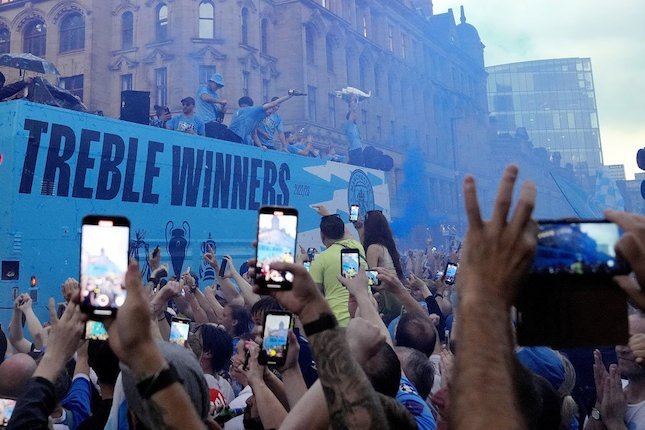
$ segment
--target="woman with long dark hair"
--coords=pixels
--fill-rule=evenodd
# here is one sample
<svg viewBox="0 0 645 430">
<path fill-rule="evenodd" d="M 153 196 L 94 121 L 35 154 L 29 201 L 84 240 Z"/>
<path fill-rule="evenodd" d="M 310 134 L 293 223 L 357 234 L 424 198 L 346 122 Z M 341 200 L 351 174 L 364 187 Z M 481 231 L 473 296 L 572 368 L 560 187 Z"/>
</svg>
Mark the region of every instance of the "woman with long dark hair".
<svg viewBox="0 0 645 430">
<path fill-rule="evenodd" d="M 363 227 L 362 242 L 366 252 L 366 256 L 368 267 L 382 267 L 397 273 L 395 274 L 403 281 L 404 277 L 400 260 L 400 256 L 395 244 L 393 236 L 388 221 L 380 210 L 367 211 Z"/>
<path fill-rule="evenodd" d="M 396 247 L 389 223 L 381 211 L 377 210 L 371 210 L 366 213 L 364 222 L 357 222 L 355 225 L 366 253 L 366 261 L 369 268 L 382 267 L 396 274 L 401 281 L 405 282 L 404 276 L 400 260 L 400 255 Z M 380 306 L 384 321 L 388 323 L 398 315 L 400 311 L 400 304 L 394 296 L 386 291 L 381 291 L 382 302 Z"/>
</svg>

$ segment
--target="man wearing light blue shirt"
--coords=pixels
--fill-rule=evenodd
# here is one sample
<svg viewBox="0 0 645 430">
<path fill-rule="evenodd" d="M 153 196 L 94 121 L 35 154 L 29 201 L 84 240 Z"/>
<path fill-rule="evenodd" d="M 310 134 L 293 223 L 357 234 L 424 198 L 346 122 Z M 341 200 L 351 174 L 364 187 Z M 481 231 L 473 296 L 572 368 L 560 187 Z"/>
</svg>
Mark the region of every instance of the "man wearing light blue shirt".
<svg viewBox="0 0 645 430">
<path fill-rule="evenodd" d="M 280 146 L 285 149 L 287 148 L 287 144 L 284 132 L 282 117 L 277 112 L 279 106 L 272 108 L 272 112 L 261 121 L 254 131 L 253 136 L 253 140 L 256 146 L 266 149 L 281 149 Z M 275 102 L 279 97 L 275 97 L 270 100 Z"/>
<path fill-rule="evenodd" d="M 221 99 L 217 91 L 224 87 L 224 80 L 221 74 L 215 72 L 209 79 L 206 85 L 201 85 L 198 89 L 196 95 L 196 109 L 197 115 L 205 122 L 206 135 L 210 137 L 217 137 L 217 131 L 222 128 L 221 124 L 225 111 L 227 100 Z"/>
<path fill-rule="evenodd" d="M 273 108 L 277 106 L 296 95 L 301 94 L 291 89 L 287 96 L 280 97 L 273 101 L 264 104 L 260 106 L 253 106 L 254 102 L 249 96 L 244 96 L 238 100 L 239 108 L 235 114 L 227 130 L 235 135 L 227 139 L 228 140 L 240 142 L 247 145 L 254 145 L 252 138 L 254 131 L 260 122 L 273 112 Z"/>
<path fill-rule="evenodd" d="M 348 153 L 349 159 L 347 163 L 358 166 L 363 166 L 363 147 L 357 123 L 357 114 L 355 108 L 355 104 L 350 103 L 350 109 L 346 116 L 346 121 L 344 125 L 344 132 L 348 141 Z"/>
</svg>

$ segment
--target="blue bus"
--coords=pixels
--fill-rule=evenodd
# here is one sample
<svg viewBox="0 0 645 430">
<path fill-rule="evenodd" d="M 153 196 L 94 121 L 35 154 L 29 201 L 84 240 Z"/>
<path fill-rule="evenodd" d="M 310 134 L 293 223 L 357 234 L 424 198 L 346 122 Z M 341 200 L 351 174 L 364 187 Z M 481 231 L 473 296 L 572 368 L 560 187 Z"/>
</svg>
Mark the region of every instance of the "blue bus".
<svg viewBox="0 0 645 430">
<path fill-rule="evenodd" d="M 385 172 L 226 142 L 20 100 L 0 103 L 0 213 L 0 323 L 8 324 L 13 302 L 18 293 L 30 292 L 36 300 L 34 307 L 41 320 L 48 320 L 46 308 L 49 296 L 61 301 L 60 284 L 69 277 L 78 278 L 80 251 L 80 226 L 82 218 L 89 214 L 126 216 L 131 222 L 130 255 L 138 260 L 144 277 L 149 273 L 147 255 L 158 245 L 162 251 L 162 263 L 168 265 L 170 274 L 177 274 L 189 267 L 199 276 L 200 286 L 213 284 L 214 272 L 202 262 L 202 253 L 213 244 L 219 257 L 230 254 L 238 266 L 253 254 L 252 242 L 256 236 L 257 210 L 263 205 L 293 206 L 299 210 L 299 244 L 305 248 L 321 246 L 318 229 L 319 217 L 311 205 L 322 204 L 348 222 L 349 205 L 357 202 L 363 210 L 380 209 L 389 217 L 389 195 Z"/>
</svg>

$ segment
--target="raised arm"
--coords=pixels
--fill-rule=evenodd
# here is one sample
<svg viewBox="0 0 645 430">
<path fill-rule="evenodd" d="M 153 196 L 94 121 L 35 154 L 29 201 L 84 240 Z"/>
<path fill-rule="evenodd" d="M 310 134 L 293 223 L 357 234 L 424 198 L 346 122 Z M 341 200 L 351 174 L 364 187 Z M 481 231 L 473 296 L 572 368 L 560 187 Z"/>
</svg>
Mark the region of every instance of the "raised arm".
<svg viewBox="0 0 645 430">
<path fill-rule="evenodd" d="M 28 353 L 31 351 L 32 343 L 25 339 L 24 336 L 22 326 L 22 312 L 19 308 L 23 294 L 14 301 L 12 316 L 8 331 L 8 340 L 17 352 Z"/>
<path fill-rule="evenodd" d="M 526 423 L 517 403 L 518 394 L 515 379 L 516 366 L 510 314 L 511 307 L 519 282 L 530 266 L 537 242 L 537 225 L 531 218 L 536 192 L 534 185 L 530 183 L 523 184 L 516 209 L 508 221 L 513 189 L 518 175 L 518 167 L 510 166 L 505 169 L 491 220 L 483 221 L 480 214 L 474 179 L 468 175 L 464 181 L 464 194 L 468 223 L 460 269 L 459 308 L 459 328 L 456 339 L 459 346 L 459 352 L 456 356 L 455 379 L 451 397 L 451 428 L 458 430 L 478 428 L 517 429 L 526 428 Z M 497 266 L 495 272 L 489 269 Z"/>
</svg>

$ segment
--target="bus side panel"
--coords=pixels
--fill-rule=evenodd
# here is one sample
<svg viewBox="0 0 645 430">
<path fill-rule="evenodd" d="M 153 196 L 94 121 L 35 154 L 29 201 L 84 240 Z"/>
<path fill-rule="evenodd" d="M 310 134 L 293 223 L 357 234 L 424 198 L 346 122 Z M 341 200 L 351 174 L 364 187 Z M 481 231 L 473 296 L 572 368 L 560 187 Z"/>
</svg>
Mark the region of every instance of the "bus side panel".
<svg viewBox="0 0 645 430">
<path fill-rule="evenodd" d="M 190 269 L 198 275 L 200 286 L 213 284 L 214 272 L 202 262 L 202 255 L 209 245 L 215 245 L 218 257 L 231 254 L 237 267 L 254 253 L 251 244 L 256 234 L 257 210 L 262 205 L 294 206 L 300 211 L 299 228 L 301 246 L 320 246 L 318 227 L 320 216 L 309 206 L 321 203 L 347 220 L 350 202 L 358 202 L 366 209 L 380 209 L 389 214 L 389 198 L 384 173 L 352 166 L 210 139 L 27 102 L 12 102 L 16 117 L 10 134 L 13 160 L 5 160 L 0 167 L 0 186 L 8 204 L 0 221 L 0 253 L 3 259 L 16 258 L 20 265 L 19 279 L 0 282 L 0 307 L 11 307 L 13 286 L 28 292 L 31 277 L 36 276 L 38 294 L 37 313 L 46 320 L 46 299 L 51 296 L 60 301 L 60 284 L 68 277 L 78 278 L 81 219 L 88 214 L 124 215 L 132 222 L 130 254 L 139 261 L 145 278 L 150 273 L 146 256 L 158 245 L 171 275 Z M 0 321 L 5 322 L 11 317 L 6 308 L 0 315 Z M 20 252 L 15 251 L 18 241 Z"/>
</svg>

